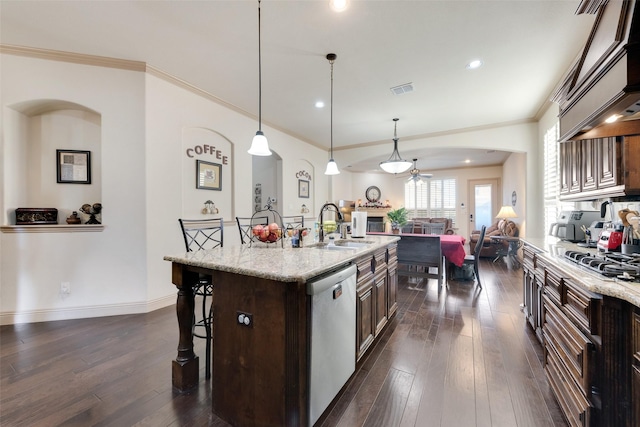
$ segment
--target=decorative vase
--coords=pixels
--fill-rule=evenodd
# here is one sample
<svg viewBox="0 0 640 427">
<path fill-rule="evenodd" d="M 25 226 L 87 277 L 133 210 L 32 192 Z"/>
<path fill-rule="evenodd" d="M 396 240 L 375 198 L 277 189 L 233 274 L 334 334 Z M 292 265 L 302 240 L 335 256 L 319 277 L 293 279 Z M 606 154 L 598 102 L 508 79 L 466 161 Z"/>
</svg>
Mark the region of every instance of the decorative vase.
<svg viewBox="0 0 640 427">
<path fill-rule="evenodd" d="M 398 234 L 400 233 L 400 229 L 398 228 L 392 228 L 392 233 L 394 234 Z"/>
<path fill-rule="evenodd" d="M 66 219 L 67 224 L 81 224 L 81 220 L 78 216 L 77 212 L 75 211 L 73 211 L 71 215 Z"/>
</svg>

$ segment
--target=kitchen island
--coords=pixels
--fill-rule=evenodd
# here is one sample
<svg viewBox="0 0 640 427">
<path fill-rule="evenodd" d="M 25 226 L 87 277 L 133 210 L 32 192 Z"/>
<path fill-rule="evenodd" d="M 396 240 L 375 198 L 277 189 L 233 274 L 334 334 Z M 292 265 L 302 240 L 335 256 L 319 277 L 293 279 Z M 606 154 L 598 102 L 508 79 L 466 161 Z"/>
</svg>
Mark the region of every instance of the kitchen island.
<svg viewBox="0 0 640 427">
<path fill-rule="evenodd" d="M 544 362 L 547 379 L 570 425 L 581 426 L 640 426 L 640 283 L 603 276 L 591 265 L 570 260 L 572 253 L 588 253 L 598 259 L 597 249 L 589 249 L 551 237 L 537 239 L 525 237 L 523 251 L 523 309 L 525 317 L 545 349 Z"/>
<path fill-rule="evenodd" d="M 214 249 L 163 257 L 172 263 L 172 281 L 178 289 L 177 312 L 180 336 L 177 357 L 172 363 L 173 386 L 180 391 L 191 390 L 198 382 L 198 358 L 194 353 L 191 333 L 194 305 L 193 287 L 200 274 L 211 275 L 214 285 L 213 307 L 214 313 L 212 379 L 212 411 L 235 426 L 278 425 L 309 426 L 309 376 L 312 308 L 307 289 L 308 282 L 349 265 L 357 265 L 357 287 L 356 310 L 357 340 L 353 344 L 353 359 L 361 357 L 395 312 L 397 283 L 395 247 L 398 237 L 384 236 L 368 236 L 364 239 L 347 241 L 365 244 L 343 250 L 329 250 L 310 245 L 300 248 L 282 247 L 279 243 Z M 249 324 L 239 322 L 240 317 L 249 319 Z"/>
</svg>

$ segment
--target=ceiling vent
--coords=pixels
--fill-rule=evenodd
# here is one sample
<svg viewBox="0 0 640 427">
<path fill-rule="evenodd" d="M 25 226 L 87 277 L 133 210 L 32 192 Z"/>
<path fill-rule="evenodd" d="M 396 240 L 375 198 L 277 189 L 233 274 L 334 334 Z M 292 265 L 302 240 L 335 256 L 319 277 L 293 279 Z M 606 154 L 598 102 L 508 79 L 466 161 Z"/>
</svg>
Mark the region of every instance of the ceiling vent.
<svg viewBox="0 0 640 427">
<path fill-rule="evenodd" d="M 412 83 L 408 83 L 394 87 L 390 89 L 393 94 L 396 95 L 401 95 L 406 93 L 413 92 L 414 90 Z"/>
</svg>

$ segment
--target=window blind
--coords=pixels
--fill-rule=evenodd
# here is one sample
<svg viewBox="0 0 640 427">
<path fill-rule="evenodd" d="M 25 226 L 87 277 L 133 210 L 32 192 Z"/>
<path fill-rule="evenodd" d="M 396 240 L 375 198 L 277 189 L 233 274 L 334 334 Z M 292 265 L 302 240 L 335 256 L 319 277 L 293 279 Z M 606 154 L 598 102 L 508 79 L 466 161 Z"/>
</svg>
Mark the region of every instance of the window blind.
<svg viewBox="0 0 640 427">
<path fill-rule="evenodd" d="M 411 213 L 411 217 L 444 217 L 449 218 L 455 221 L 456 207 L 456 179 L 451 178 L 447 179 L 431 179 L 427 182 L 417 182 L 410 181 L 405 184 L 405 206 Z"/>
<path fill-rule="evenodd" d="M 544 137 L 544 175 L 543 179 L 544 205 L 544 216 L 545 230 L 548 230 L 551 224 L 556 221 L 559 213 L 559 178 L 558 174 L 559 170 L 559 123 L 557 123 L 546 131 Z"/>
</svg>

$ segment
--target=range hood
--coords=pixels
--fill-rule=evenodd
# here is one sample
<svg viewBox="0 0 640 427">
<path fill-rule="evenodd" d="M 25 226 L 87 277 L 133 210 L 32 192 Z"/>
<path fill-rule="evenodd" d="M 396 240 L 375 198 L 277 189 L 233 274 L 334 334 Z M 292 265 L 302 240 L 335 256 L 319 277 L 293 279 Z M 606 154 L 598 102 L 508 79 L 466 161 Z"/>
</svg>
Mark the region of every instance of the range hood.
<svg viewBox="0 0 640 427">
<path fill-rule="evenodd" d="M 596 14 L 595 23 L 582 54 L 561 83 L 552 100 L 560 105 L 560 141 L 566 141 L 576 138 L 594 128 L 603 124 L 607 118 L 616 115 L 622 120 L 633 120 L 636 126 L 635 120 L 640 119 L 640 7 L 635 0 L 583 0 L 575 14 L 588 13 Z"/>
</svg>

